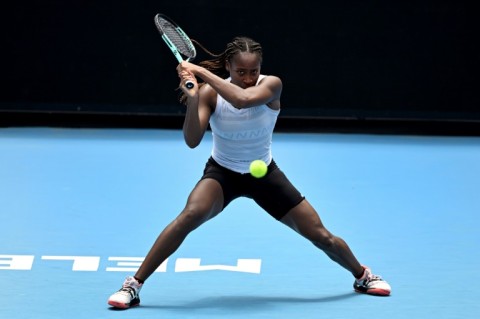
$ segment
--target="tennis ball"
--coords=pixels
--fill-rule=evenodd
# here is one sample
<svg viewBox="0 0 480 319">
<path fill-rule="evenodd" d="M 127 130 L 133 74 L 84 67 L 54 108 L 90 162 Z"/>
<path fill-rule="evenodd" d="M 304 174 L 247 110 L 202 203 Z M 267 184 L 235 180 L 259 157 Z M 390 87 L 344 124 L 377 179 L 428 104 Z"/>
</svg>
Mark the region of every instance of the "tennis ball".
<svg viewBox="0 0 480 319">
<path fill-rule="evenodd" d="M 249 168 L 250 170 L 251 175 L 257 178 L 262 178 L 266 174 L 268 169 L 266 164 L 264 161 L 260 160 L 256 160 L 252 161 Z"/>
</svg>

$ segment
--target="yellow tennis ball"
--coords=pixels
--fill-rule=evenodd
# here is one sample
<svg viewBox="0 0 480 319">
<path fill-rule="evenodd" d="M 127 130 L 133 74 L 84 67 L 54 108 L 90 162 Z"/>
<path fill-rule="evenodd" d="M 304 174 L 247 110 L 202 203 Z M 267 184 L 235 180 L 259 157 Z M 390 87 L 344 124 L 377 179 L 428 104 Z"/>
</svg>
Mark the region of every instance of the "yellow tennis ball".
<svg viewBox="0 0 480 319">
<path fill-rule="evenodd" d="M 266 164 L 264 161 L 260 160 L 256 160 L 252 161 L 249 168 L 250 170 L 251 175 L 257 178 L 261 178 L 266 175 L 268 169 Z"/>
</svg>

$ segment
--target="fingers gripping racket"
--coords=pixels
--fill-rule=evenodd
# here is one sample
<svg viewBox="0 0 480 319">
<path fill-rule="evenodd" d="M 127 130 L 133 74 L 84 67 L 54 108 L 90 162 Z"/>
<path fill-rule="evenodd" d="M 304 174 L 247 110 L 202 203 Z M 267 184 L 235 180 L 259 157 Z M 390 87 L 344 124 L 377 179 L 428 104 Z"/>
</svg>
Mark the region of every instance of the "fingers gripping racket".
<svg viewBox="0 0 480 319">
<path fill-rule="evenodd" d="M 162 14 L 157 14 L 154 19 L 155 24 L 163 39 L 174 55 L 179 63 L 183 61 L 188 61 L 194 59 L 196 55 L 196 50 L 191 40 L 181 28 L 172 20 L 166 16 Z M 194 88 L 194 83 L 190 81 L 186 81 L 185 86 L 189 89 Z"/>
</svg>

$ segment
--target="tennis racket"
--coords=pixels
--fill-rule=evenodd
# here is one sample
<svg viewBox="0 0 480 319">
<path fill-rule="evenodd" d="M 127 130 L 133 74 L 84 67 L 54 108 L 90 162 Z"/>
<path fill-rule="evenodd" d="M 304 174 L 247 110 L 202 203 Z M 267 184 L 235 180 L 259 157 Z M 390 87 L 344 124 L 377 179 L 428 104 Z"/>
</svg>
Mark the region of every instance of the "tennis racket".
<svg viewBox="0 0 480 319">
<path fill-rule="evenodd" d="M 183 61 L 189 61 L 195 58 L 196 54 L 196 50 L 191 40 L 181 28 L 172 20 L 168 17 L 160 13 L 155 16 L 154 20 L 155 24 L 163 39 L 174 55 L 179 63 Z M 190 81 L 186 81 L 185 86 L 189 89 L 194 88 L 194 83 Z"/>
</svg>

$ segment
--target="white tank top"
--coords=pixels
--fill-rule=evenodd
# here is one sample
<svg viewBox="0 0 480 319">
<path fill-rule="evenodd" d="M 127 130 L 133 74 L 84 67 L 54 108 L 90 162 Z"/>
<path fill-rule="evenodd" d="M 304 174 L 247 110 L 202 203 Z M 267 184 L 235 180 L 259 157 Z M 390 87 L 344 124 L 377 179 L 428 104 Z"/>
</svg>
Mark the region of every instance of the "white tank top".
<svg viewBox="0 0 480 319">
<path fill-rule="evenodd" d="M 248 173 L 250 164 L 253 160 L 260 159 L 269 165 L 272 159 L 271 148 L 272 135 L 279 112 L 279 110 L 273 110 L 266 105 L 262 105 L 243 109 L 238 109 L 234 107 L 217 93 L 217 102 L 215 110 L 210 119 L 210 125 L 213 137 L 213 143 L 212 156 L 215 161 L 222 166 L 238 173 Z M 266 76 L 260 75 L 256 85 Z"/>
</svg>

